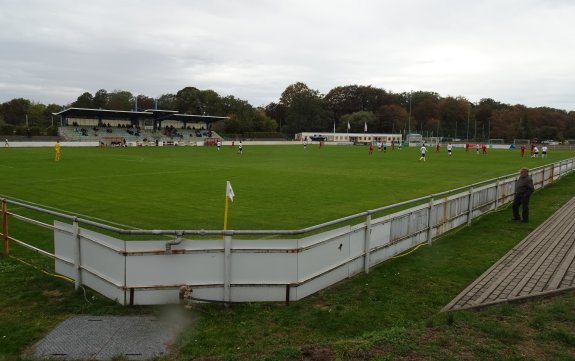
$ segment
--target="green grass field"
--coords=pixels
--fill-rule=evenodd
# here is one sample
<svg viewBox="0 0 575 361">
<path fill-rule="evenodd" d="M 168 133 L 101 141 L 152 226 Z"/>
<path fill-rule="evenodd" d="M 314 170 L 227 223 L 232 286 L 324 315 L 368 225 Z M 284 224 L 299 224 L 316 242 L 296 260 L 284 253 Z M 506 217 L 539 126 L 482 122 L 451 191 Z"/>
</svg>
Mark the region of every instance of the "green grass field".
<svg viewBox="0 0 575 361">
<path fill-rule="evenodd" d="M 471 226 L 454 231 L 409 255 L 384 262 L 373 269 L 288 306 L 271 303 L 245 304 L 226 309 L 218 305 L 198 305 L 194 310 L 179 310 L 194 321 L 173 346 L 173 354 L 159 359 L 172 360 L 478 360 L 574 360 L 575 350 L 575 294 L 571 293 L 548 299 L 491 307 L 484 310 L 439 314 L 441 308 L 575 194 L 575 173 L 533 194 L 531 205 L 531 224 L 511 223 L 509 208 L 476 219 Z M 281 146 L 246 146 L 242 157 L 227 147 L 218 152 L 213 148 L 63 148 L 62 162 L 54 163 L 52 149 L 0 149 L 0 194 L 142 228 L 222 228 L 225 182 L 231 180 L 236 196 L 230 214 L 231 228 L 298 228 L 392 203 L 515 172 L 522 166 L 532 167 L 574 156 L 573 152 L 553 152 L 548 160 L 521 159 L 517 151 L 490 151 L 486 157 L 458 150 L 450 160 L 445 153 L 430 152 L 427 163 L 420 163 L 417 148 L 368 156 L 366 147 L 317 147 Z M 22 352 L 69 315 L 163 313 L 163 307 L 122 307 L 90 290 L 75 292 L 72 284 L 43 273 L 11 257 L 0 257 L 0 360 L 22 360 Z M 10 254 L 50 271 L 54 261 L 14 246 Z M 37 243 L 47 249 L 51 248 L 45 239 Z"/>
<path fill-rule="evenodd" d="M 519 151 L 491 150 L 486 157 L 457 148 L 450 159 L 444 149 L 439 153 L 430 150 L 426 163 L 418 162 L 419 150 L 414 148 L 368 155 L 367 147 L 329 146 L 323 148 L 294 146 L 245 146 L 243 155 L 238 155 L 233 147 L 224 147 L 219 151 L 212 147 L 108 148 L 63 148 L 61 162 L 54 162 L 51 148 L 0 149 L 0 195 L 54 207 L 69 212 L 145 229 L 222 229 L 226 181 L 230 180 L 236 196 L 230 210 L 229 229 L 295 229 L 310 226 L 345 216 L 515 172 L 522 166 L 534 167 L 575 156 L 574 152 L 552 152 L 547 160 L 520 158 Z"/>
</svg>

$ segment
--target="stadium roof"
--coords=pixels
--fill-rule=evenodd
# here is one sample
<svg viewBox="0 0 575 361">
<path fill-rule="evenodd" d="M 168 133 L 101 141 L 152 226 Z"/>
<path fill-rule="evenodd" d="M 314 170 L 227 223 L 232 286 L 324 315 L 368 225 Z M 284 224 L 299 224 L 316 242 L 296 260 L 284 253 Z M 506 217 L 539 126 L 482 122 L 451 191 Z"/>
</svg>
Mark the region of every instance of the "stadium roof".
<svg viewBox="0 0 575 361">
<path fill-rule="evenodd" d="M 68 108 L 56 113 L 51 113 L 54 115 L 58 115 L 65 118 L 72 117 L 86 117 L 107 119 L 120 118 L 139 119 L 170 120 L 177 120 L 185 122 L 194 121 L 201 121 L 209 123 L 229 118 L 225 117 L 208 115 L 201 115 L 181 114 L 176 111 L 166 110 L 148 109 L 144 111 L 130 111 L 112 110 L 100 109 L 78 108 Z"/>
</svg>

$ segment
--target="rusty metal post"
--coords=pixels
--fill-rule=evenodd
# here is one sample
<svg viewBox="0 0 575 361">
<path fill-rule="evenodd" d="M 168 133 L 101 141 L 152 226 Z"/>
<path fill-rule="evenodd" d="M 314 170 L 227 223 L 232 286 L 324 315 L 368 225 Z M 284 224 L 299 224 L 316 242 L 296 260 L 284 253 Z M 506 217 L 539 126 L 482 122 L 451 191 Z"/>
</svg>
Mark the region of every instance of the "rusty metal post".
<svg viewBox="0 0 575 361">
<path fill-rule="evenodd" d="M 9 255 L 9 244 L 8 233 L 7 212 L 7 204 L 5 199 L 3 199 L 2 202 L 2 227 L 3 249 L 3 253 L 4 257 Z"/>
</svg>

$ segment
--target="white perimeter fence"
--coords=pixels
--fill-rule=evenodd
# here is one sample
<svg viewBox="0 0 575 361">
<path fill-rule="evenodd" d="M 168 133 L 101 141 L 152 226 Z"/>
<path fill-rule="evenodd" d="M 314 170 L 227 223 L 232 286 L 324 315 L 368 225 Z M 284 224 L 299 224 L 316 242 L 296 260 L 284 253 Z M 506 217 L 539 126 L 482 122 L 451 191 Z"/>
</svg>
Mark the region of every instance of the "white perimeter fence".
<svg viewBox="0 0 575 361">
<path fill-rule="evenodd" d="M 181 286 L 187 286 L 195 300 L 217 302 L 296 301 L 361 272 L 369 272 L 371 267 L 422 243 L 431 244 L 434 238 L 461 225 L 470 224 L 472 220 L 513 200 L 515 182 L 518 177 L 514 174 L 360 213 L 318 225 L 297 230 L 126 230 L 30 205 L 23 202 L 7 199 L 2 199 L 4 254 L 8 254 L 10 241 L 55 259 L 55 272 L 75 280 L 76 288 L 85 285 L 122 304 L 139 305 L 178 303 Z M 14 218 L 38 226 L 53 229 L 54 255 L 8 234 L 8 218 Z M 575 169 L 575 158 L 532 169 L 531 173 L 536 188 L 542 188 Z M 62 220 L 49 224 L 8 211 L 8 204 L 46 214 Z M 174 240 L 125 240 L 100 233 L 131 236 L 138 235 L 174 236 Z M 212 239 L 185 239 L 184 235 L 223 236 Z M 395 210 L 400 210 L 375 218 L 371 217 Z M 275 239 L 283 235 L 287 239 Z M 265 235 L 273 237 L 261 239 Z"/>
</svg>

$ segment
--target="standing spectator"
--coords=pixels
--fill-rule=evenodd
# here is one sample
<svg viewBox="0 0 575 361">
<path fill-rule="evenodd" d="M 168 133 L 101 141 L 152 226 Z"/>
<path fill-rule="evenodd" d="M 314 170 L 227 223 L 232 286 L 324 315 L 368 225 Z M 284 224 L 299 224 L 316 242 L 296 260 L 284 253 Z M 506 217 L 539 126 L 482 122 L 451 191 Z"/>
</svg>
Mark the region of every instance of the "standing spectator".
<svg viewBox="0 0 575 361">
<path fill-rule="evenodd" d="M 512 206 L 513 216 L 513 220 L 516 221 L 522 220 L 522 222 L 527 223 L 529 220 L 529 202 L 530 196 L 534 191 L 534 186 L 532 178 L 529 174 L 528 168 L 523 167 L 520 171 L 520 175 L 517 180 L 515 184 L 515 193 L 514 200 Z M 519 210 L 520 205 L 522 208 L 522 216 L 520 219 Z"/>
<path fill-rule="evenodd" d="M 420 149 L 421 153 L 421 157 L 419 158 L 420 162 L 422 159 L 425 163 L 426 159 L 426 155 L 427 149 L 425 146 L 425 144 L 424 143 Z"/>
</svg>

